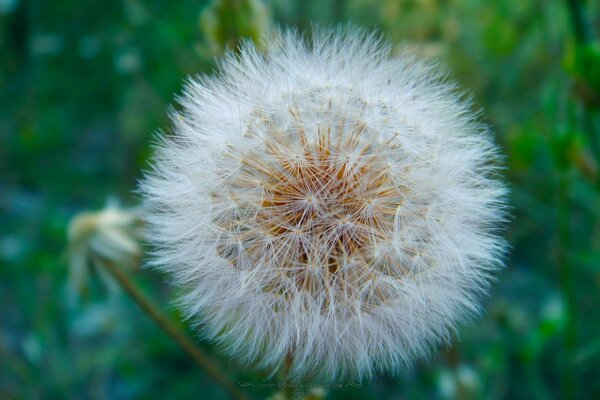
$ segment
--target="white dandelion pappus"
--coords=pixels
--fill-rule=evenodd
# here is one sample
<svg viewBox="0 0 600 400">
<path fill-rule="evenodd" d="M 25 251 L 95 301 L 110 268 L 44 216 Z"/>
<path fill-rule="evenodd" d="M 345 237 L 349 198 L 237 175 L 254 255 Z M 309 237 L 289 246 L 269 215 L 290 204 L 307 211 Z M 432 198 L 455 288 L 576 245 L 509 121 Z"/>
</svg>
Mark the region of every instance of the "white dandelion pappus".
<svg viewBox="0 0 600 400">
<path fill-rule="evenodd" d="M 189 81 L 181 101 L 184 110 L 174 115 L 174 134 L 161 139 L 152 170 L 141 183 L 155 248 L 154 264 L 172 275 L 175 283 L 186 290 L 180 302 L 187 316 L 199 322 L 204 335 L 222 345 L 231 356 L 273 371 L 287 359 L 291 373 L 311 373 L 329 379 L 336 377 L 369 378 L 377 371 L 394 370 L 429 352 L 430 347 L 448 340 L 457 323 L 475 315 L 494 272 L 501 266 L 504 244 L 496 229 L 504 218 L 505 186 L 494 178 L 499 158 L 489 130 L 478 122 L 469 105 L 436 68 L 409 55 L 390 56 L 390 46 L 376 36 L 351 30 L 315 31 L 311 40 L 289 31 L 267 44 L 263 54 L 249 44 L 223 61 L 219 75 Z"/>
</svg>

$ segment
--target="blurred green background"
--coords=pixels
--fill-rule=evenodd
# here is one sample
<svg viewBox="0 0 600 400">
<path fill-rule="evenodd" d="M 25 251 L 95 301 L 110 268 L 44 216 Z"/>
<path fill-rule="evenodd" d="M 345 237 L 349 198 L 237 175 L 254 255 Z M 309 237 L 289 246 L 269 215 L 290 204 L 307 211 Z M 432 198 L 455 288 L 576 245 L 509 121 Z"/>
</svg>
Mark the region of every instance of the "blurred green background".
<svg viewBox="0 0 600 400">
<path fill-rule="evenodd" d="M 484 317 L 462 327 L 452 345 L 394 376 L 385 375 L 357 387 L 328 390 L 329 399 L 600 399 L 600 43 L 600 2 L 569 0 L 332 0 L 310 1 L 293 0 L 146 1 L 0 0 L 0 399 L 225 399 L 228 395 L 178 348 L 122 291 L 107 288 L 100 279 L 93 280 L 87 293 L 75 306 L 69 302 L 66 232 L 70 217 L 81 211 L 102 208 L 110 196 L 134 207 L 139 199 L 132 193 L 150 155 L 152 135 L 159 129 L 169 129 L 168 112 L 188 75 L 213 72 L 216 57 L 244 37 L 257 38 L 269 28 L 294 26 L 306 31 L 312 26 L 349 22 L 382 31 L 399 48 L 417 46 L 422 57 L 438 59 L 449 66 L 453 77 L 472 93 L 476 108 L 482 110 L 506 156 L 506 177 L 510 184 L 513 218 L 506 233 L 512 247 L 507 264 L 485 305 Z M 175 318 L 179 317 L 171 302 L 175 295 L 162 274 L 143 268 L 133 278 Z M 234 382 L 263 382 L 263 376 L 219 355 L 207 342 L 199 344 L 220 363 Z M 273 395 L 273 390 L 250 388 L 246 392 L 258 399 Z"/>
</svg>

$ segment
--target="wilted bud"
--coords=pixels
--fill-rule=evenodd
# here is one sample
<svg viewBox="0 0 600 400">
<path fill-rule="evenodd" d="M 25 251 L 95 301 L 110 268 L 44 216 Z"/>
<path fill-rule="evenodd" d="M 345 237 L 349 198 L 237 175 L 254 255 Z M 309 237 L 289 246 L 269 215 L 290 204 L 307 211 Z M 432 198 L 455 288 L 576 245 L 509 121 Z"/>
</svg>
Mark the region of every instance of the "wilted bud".
<svg viewBox="0 0 600 400">
<path fill-rule="evenodd" d="M 139 240 L 139 230 L 140 220 L 137 210 L 126 210 L 110 204 L 102 210 L 91 212 L 82 212 L 76 215 L 71 220 L 68 228 L 70 283 L 71 295 L 78 296 L 85 292 L 90 271 L 92 267 L 101 267 L 102 263 L 113 263 L 125 268 L 133 269 L 138 267 L 141 255 L 141 250 Z M 115 285 L 102 268 L 98 268 L 98 273 L 110 289 L 114 289 Z"/>
</svg>

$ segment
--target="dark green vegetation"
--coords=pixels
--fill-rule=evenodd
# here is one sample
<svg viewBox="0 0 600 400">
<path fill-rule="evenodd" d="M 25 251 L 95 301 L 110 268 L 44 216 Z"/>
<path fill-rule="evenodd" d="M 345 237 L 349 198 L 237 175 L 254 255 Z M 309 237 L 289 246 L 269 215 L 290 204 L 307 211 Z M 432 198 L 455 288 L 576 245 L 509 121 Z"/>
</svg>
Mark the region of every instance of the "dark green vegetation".
<svg viewBox="0 0 600 400">
<path fill-rule="evenodd" d="M 138 203 L 133 191 L 149 156 L 152 132 L 169 127 L 167 112 L 187 75 L 211 72 L 216 54 L 242 36 L 259 37 L 269 24 L 302 28 L 344 22 L 379 29 L 400 46 L 418 46 L 423 56 L 441 59 L 464 88 L 469 88 L 505 152 L 513 215 L 507 234 L 512 248 L 507 264 L 485 306 L 484 317 L 462 328 L 452 346 L 394 377 L 384 376 L 356 388 L 330 389 L 328 398 L 385 399 L 600 399 L 600 77 L 600 4 L 594 1 L 436 0 L 265 1 L 262 9 L 241 0 L 220 1 L 218 6 L 199 1 L 0 0 L 0 399 L 149 399 L 226 398 L 225 392 L 203 373 L 123 292 L 108 290 L 97 277 L 84 299 L 74 306 L 67 301 L 68 266 L 64 252 L 68 219 L 78 211 L 101 208 L 110 195 L 129 206 Z M 166 307 L 174 296 L 164 276 L 145 269 L 134 274 L 144 290 Z M 206 342 L 200 345 L 221 363 L 235 382 L 262 382 L 264 378 L 256 372 L 245 370 L 222 357 Z M 272 390 L 256 388 L 247 391 L 258 399 L 270 395 Z"/>
</svg>

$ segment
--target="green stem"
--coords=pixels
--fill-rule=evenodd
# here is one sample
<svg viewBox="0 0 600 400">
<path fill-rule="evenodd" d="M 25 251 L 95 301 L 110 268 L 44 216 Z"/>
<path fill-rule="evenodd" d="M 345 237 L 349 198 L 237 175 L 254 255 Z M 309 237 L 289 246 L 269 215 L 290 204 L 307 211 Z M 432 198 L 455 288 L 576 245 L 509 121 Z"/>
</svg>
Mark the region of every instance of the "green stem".
<svg viewBox="0 0 600 400">
<path fill-rule="evenodd" d="M 593 43 L 596 39 L 593 25 L 590 19 L 587 15 L 586 9 L 583 0 L 566 0 L 573 29 L 574 36 L 578 46 L 584 46 Z M 596 158 L 599 159 L 600 155 L 600 138 L 598 138 L 598 132 L 597 125 L 594 120 L 594 114 L 593 110 L 584 110 L 585 115 L 584 117 L 589 133 L 590 140 L 592 144 L 592 149 Z"/>
<path fill-rule="evenodd" d="M 199 348 L 191 341 L 176 323 L 165 315 L 160 310 L 141 290 L 130 278 L 128 275 L 115 265 L 106 261 L 103 265 L 112 275 L 137 304 L 157 323 L 157 325 L 179 344 L 182 349 L 192 358 L 194 362 L 227 391 L 235 400 L 247 400 L 250 398 L 239 390 L 227 376 L 215 366 L 215 363 Z"/>
<path fill-rule="evenodd" d="M 562 381 L 562 398 L 572 400 L 576 398 L 578 385 L 576 372 L 572 361 L 576 352 L 577 338 L 577 317 L 575 285 L 573 267 L 569 255 L 569 251 L 571 243 L 570 230 L 569 178 L 566 172 L 561 172 L 559 177 L 558 196 L 558 241 L 557 245 L 558 251 L 557 258 L 559 279 L 567 310 L 567 321 L 563 336 L 564 351 L 563 356 Z"/>
<path fill-rule="evenodd" d="M 582 0 L 567 0 L 567 3 L 569 10 L 575 36 L 578 43 L 584 44 L 593 41 L 594 35 L 592 26 L 588 18 L 587 19 L 585 8 Z"/>
</svg>

